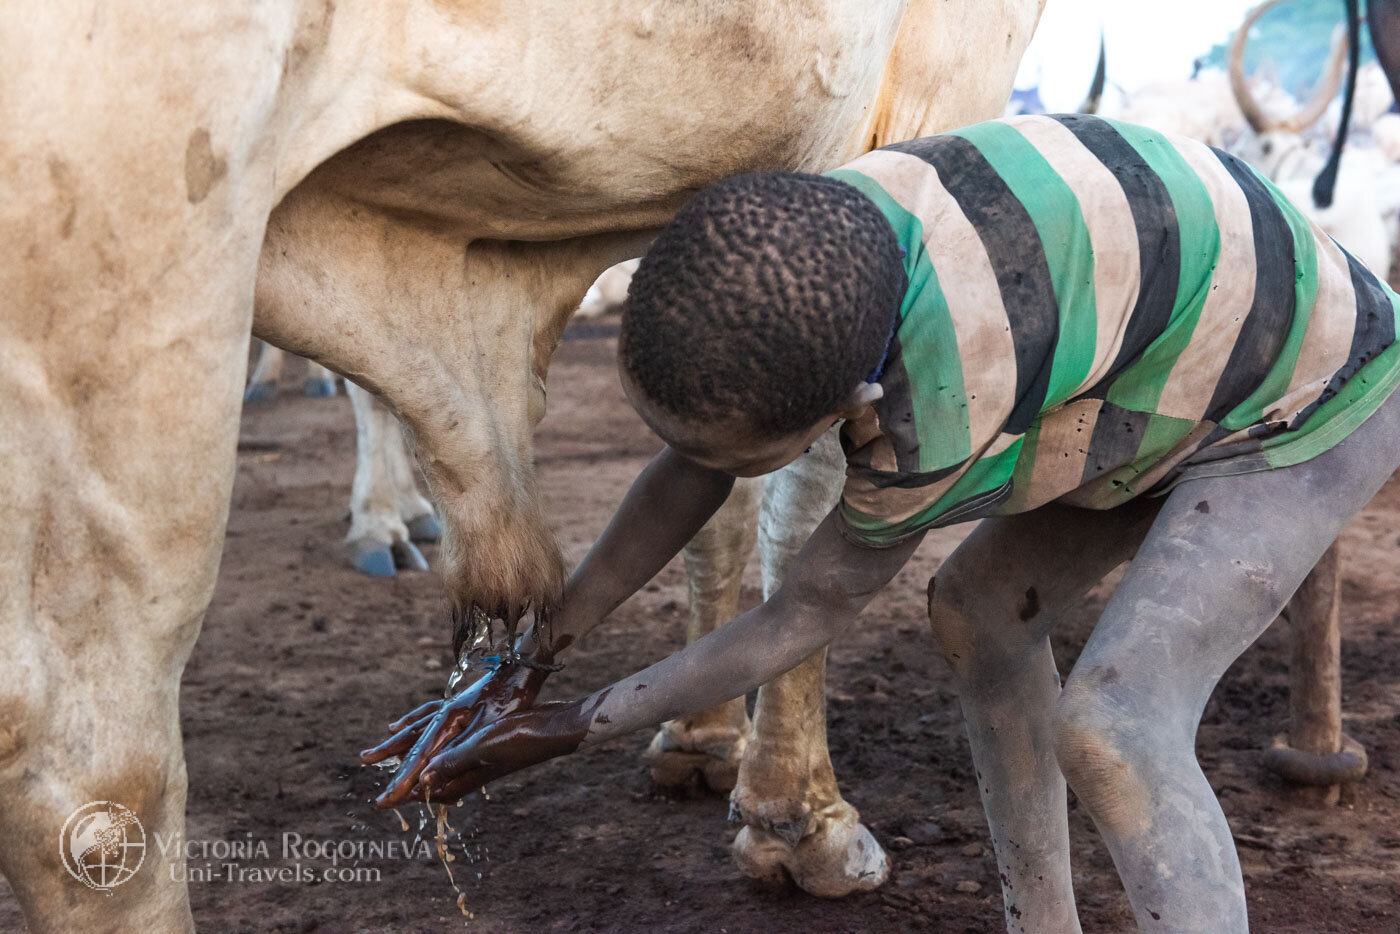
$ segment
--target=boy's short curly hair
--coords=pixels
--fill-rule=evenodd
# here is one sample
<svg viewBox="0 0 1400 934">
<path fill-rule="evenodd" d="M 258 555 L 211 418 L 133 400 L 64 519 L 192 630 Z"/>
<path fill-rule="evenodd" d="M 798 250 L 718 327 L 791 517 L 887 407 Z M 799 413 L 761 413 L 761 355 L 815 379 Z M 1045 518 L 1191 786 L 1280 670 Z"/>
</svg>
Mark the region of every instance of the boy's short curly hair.
<svg viewBox="0 0 1400 934">
<path fill-rule="evenodd" d="M 796 173 L 760 173 L 732 177 L 701 190 L 661 232 L 631 281 L 621 326 L 620 361 L 636 384 L 656 407 L 683 419 L 706 420 L 741 413 L 758 433 L 784 435 L 806 428 L 837 410 L 851 391 L 879 365 L 889 342 L 907 282 L 895 232 L 873 201 L 848 184 L 825 176 Z"/>
</svg>

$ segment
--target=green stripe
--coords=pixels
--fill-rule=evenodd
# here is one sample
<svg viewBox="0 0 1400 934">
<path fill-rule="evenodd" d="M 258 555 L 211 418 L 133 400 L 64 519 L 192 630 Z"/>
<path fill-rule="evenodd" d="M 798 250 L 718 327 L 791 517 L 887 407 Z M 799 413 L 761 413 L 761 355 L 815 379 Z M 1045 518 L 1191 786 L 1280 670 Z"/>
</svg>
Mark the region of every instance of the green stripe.
<svg viewBox="0 0 1400 934">
<path fill-rule="evenodd" d="M 1262 445 L 1270 466 L 1277 468 L 1303 462 L 1331 448 L 1372 415 L 1400 384 L 1400 343 L 1394 343 L 1354 374 L 1336 395 L 1317 409 L 1299 429 L 1265 440 Z M 1390 298 L 1395 316 L 1397 333 L 1400 333 L 1400 297 L 1386 285 L 1382 283 Z"/>
<path fill-rule="evenodd" d="M 1294 316 L 1286 339 L 1277 359 L 1262 382 L 1251 395 L 1222 419 L 1221 424 L 1233 430 L 1245 428 L 1262 421 L 1265 409 L 1283 397 L 1291 384 L 1298 358 L 1312 314 L 1315 309 L 1319 286 L 1317 262 L 1317 245 L 1309 222 L 1293 204 L 1270 182 L 1261 175 L 1260 180 L 1269 192 L 1291 229 L 1294 243 L 1295 289 L 1296 300 Z"/>
<path fill-rule="evenodd" d="M 949 308 L 923 240 L 923 222 L 893 199 L 876 181 L 861 173 L 847 168 L 826 173 L 857 188 L 875 203 L 893 226 L 899 242 L 906 250 L 904 262 L 909 284 L 901 306 L 898 333 L 905 370 L 909 380 L 915 425 L 920 447 L 919 470 L 925 473 L 962 463 L 971 455 L 970 421 L 960 354 Z"/>
<path fill-rule="evenodd" d="M 1221 243 L 1213 202 L 1203 182 L 1170 142 L 1160 134 L 1146 128 L 1111 120 L 1107 121 L 1138 152 L 1165 185 L 1178 220 L 1181 256 L 1177 297 L 1169 323 L 1161 335 L 1149 345 L 1138 362 L 1123 372 L 1109 389 L 1107 400 L 1119 406 L 1145 412 L 1155 412 L 1162 391 L 1177 361 L 1190 342 L 1212 284 L 1213 273 L 1219 260 Z"/>
<path fill-rule="evenodd" d="M 1036 227 L 1047 262 L 1059 311 L 1059 331 L 1043 411 L 1066 400 L 1086 379 L 1094 362 L 1097 322 L 1093 248 L 1080 205 L 1072 187 L 1056 172 L 1036 147 L 1010 124 L 991 121 L 949 133 L 973 143 L 1027 211 Z"/>
</svg>

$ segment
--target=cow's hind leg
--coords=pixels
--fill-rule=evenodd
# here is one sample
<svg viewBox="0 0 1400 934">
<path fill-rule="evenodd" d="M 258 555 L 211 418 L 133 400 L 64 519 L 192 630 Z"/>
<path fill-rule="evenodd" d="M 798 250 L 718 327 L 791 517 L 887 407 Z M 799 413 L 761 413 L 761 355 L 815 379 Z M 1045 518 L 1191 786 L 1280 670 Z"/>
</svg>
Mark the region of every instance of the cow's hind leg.
<svg viewBox="0 0 1400 934">
<path fill-rule="evenodd" d="M 740 770 L 738 784 L 731 797 L 732 811 L 745 825 L 734 842 L 735 857 L 746 875 L 764 880 L 790 876 L 800 888 L 818 896 L 835 897 L 880 886 L 888 875 L 889 861 L 871 833 L 860 823 L 858 812 L 840 796 L 827 745 L 824 689 L 826 653 L 824 649 L 758 691 L 753 742 Z M 765 599 L 777 589 L 789 564 L 839 497 L 844 461 L 835 433 L 827 433 L 806 455 L 769 478 L 758 529 Z"/>
<path fill-rule="evenodd" d="M 1134 909 L 1137 924 L 1143 931 L 1244 932 L 1248 925 L 1241 869 L 1226 819 L 1195 757 L 1195 736 L 1202 710 L 1219 677 L 1271 622 L 1350 517 L 1364 505 L 1400 463 L 1400 398 L 1398 394 L 1337 447 L 1304 464 L 1272 471 L 1188 482 L 1171 493 L 1084 649 L 1055 708 L 1055 750 L 1064 774 L 1105 838 Z"/>
<path fill-rule="evenodd" d="M 683 551 L 689 586 L 689 615 L 686 642 L 692 642 L 730 620 L 736 613 L 744 569 L 753 548 L 763 480 L 737 480 L 730 497 Z M 698 714 L 664 723 L 647 751 L 653 781 L 660 787 L 678 790 L 698 790 L 700 786 L 724 793 L 733 788 L 749 741 L 750 725 L 744 696 Z"/>
<path fill-rule="evenodd" d="M 1061 686 L 1047 635 L 1064 612 L 1099 579 L 1131 556 L 1155 513 L 1155 501 L 1139 501 L 1109 512 L 1050 505 L 1025 514 L 984 520 L 944 563 L 929 584 L 929 613 L 934 636 L 955 677 L 982 798 L 998 863 L 1008 930 L 1060 934 L 1078 931 L 1070 872 L 1065 783 L 1053 755 L 1051 712 Z"/>
</svg>

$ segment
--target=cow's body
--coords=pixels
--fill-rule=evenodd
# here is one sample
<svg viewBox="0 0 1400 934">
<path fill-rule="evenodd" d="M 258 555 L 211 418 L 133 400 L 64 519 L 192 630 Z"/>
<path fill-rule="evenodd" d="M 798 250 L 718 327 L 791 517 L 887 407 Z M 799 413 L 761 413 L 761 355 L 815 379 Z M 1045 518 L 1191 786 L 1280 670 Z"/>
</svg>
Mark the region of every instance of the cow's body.
<svg viewBox="0 0 1400 934">
<path fill-rule="evenodd" d="M 653 3 L 621 0 L 579 6 L 561 1 L 366 4 L 269 3 L 27 3 L 1 34 L 0 246 L 11 260 L 0 270 L 0 438 L 7 481 L 0 485 L 0 634 L 7 647 L 0 697 L 0 864 L 35 931 L 176 930 L 190 926 L 187 894 L 171 864 L 179 849 L 148 852 L 146 869 L 105 899 L 67 877 L 54 842 L 67 815 L 89 800 L 116 800 L 135 811 L 149 835 L 182 831 L 185 778 L 177 710 L 178 682 L 211 592 L 231 490 L 242 367 L 250 331 L 322 363 L 382 395 L 409 429 L 445 524 L 444 579 L 454 605 L 515 608 L 554 600 L 563 571 L 533 488 L 529 430 L 543 413 L 545 369 L 568 312 L 605 265 L 634 254 L 691 190 L 723 174 L 757 168 L 825 168 L 872 144 L 997 114 L 1039 11 L 1039 0 L 752 2 Z"/>
</svg>

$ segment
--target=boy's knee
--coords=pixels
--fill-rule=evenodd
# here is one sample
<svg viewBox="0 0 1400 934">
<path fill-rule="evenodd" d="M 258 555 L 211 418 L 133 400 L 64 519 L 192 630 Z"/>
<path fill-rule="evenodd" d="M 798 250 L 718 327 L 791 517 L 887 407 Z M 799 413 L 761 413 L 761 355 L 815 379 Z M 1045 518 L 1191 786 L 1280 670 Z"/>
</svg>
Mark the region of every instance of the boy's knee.
<svg viewBox="0 0 1400 934">
<path fill-rule="evenodd" d="M 930 627 L 937 646 L 950 666 L 959 677 L 1007 675 L 1015 675 L 1017 660 L 1027 658 L 1040 641 L 1028 627 L 1013 625 L 1016 617 L 1007 618 L 1008 608 L 995 590 L 968 587 L 958 574 L 940 574 L 930 579 L 927 592 Z"/>
<path fill-rule="evenodd" d="M 1072 678 L 1056 702 L 1052 721 L 1056 757 L 1066 781 L 1096 820 L 1105 830 L 1120 836 L 1145 831 L 1151 822 L 1151 795 L 1148 778 L 1151 738 L 1132 713 L 1124 709 L 1100 689 Z"/>
</svg>

